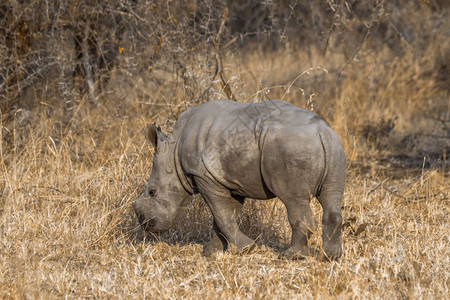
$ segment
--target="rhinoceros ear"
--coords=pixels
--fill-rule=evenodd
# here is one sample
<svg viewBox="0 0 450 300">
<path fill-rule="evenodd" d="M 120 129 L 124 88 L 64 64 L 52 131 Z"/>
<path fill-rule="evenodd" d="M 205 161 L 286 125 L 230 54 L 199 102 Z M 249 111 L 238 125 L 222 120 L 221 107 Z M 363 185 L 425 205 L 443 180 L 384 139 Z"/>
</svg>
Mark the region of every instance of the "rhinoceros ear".
<svg viewBox="0 0 450 300">
<path fill-rule="evenodd" d="M 148 124 L 145 130 L 145 137 L 146 137 L 148 141 L 150 141 L 153 146 L 154 146 L 156 150 L 158 146 L 158 144 L 166 139 L 166 135 L 161 131 L 160 127 L 155 125 L 156 124 L 150 124 L 149 126 Z"/>
</svg>

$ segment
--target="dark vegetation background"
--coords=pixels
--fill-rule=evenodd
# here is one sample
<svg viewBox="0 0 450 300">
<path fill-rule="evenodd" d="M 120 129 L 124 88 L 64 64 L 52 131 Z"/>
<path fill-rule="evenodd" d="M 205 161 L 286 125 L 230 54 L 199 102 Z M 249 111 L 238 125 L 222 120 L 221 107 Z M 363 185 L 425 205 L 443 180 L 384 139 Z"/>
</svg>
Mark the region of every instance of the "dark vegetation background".
<svg viewBox="0 0 450 300">
<path fill-rule="evenodd" d="M 12 140 L 12 121 L 15 117 L 17 123 L 38 126 L 38 119 L 44 116 L 54 119 L 59 130 L 76 125 L 79 111 L 105 110 L 113 117 L 133 116 L 137 108 L 142 117 L 153 116 L 161 110 L 181 102 L 196 104 L 218 97 L 234 98 L 239 101 L 250 101 L 247 85 L 251 79 L 242 75 L 236 79 L 237 66 L 272 59 L 281 61 L 294 53 L 306 54 L 304 60 L 296 60 L 294 69 L 286 69 L 284 74 L 274 74 L 256 83 L 256 94 L 273 85 L 288 87 L 293 80 L 304 92 L 315 95 L 316 112 L 332 121 L 337 100 L 348 97 L 345 93 L 346 82 L 358 83 L 346 109 L 350 114 L 357 113 L 362 115 L 376 104 L 385 112 L 357 121 L 348 118 L 345 130 L 379 148 L 412 149 L 416 139 L 437 143 L 436 147 L 425 146 L 418 150 L 422 156 L 431 151 L 435 157 L 448 150 L 449 124 L 448 92 L 450 85 L 449 62 L 450 58 L 448 14 L 449 2 L 441 0 L 389 1 L 239 1 L 200 0 L 162 1 L 17 1 L 7 0 L 0 4 L 0 105 L 3 125 L 8 129 L 2 139 Z M 406 122 L 424 126 L 418 119 L 428 118 L 426 129 L 407 130 L 386 142 L 386 137 L 394 131 L 399 123 L 397 111 L 389 113 L 390 105 L 397 100 L 407 104 L 403 109 L 415 111 Z M 320 74 L 294 80 L 302 71 L 319 66 L 327 68 L 329 75 Z M 371 61 L 374 66 L 385 66 L 382 71 L 361 63 Z M 379 99 L 383 89 L 390 92 Z M 272 93 L 271 98 L 281 95 Z"/>
</svg>

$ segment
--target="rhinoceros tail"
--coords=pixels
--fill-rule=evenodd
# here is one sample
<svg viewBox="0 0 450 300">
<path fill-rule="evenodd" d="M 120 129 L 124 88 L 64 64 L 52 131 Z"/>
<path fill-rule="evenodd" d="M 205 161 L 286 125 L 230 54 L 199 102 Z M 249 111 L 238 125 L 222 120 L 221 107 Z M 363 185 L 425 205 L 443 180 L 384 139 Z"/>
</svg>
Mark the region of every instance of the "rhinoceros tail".
<svg viewBox="0 0 450 300">
<path fill-rule="evenodd" d="M 323 184 L 327 175 L 330 164 L 330 155 L 329 146 L 326 140 L 320 132 L 319 136 L 321 143 L 324 156 L 324 163 L 322 172 L 318 182 L 316 190 L 316 195 L 314 196 L 318 197 L 319 196 L 322 189 Z"/>
</svg>

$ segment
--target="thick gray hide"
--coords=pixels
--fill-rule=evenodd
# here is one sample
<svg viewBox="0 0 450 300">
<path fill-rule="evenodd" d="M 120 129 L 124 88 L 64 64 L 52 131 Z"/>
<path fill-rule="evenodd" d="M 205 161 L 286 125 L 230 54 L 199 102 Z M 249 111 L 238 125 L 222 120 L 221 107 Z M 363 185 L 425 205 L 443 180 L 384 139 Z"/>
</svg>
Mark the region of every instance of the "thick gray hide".
<svg viewBox="0 0 450 300">
<path fill-rule="evenodd" d="M 214 220 L 211 241 L 204 247 L 204 254 L 209 255 L 218 250 L 225 250 L 230 242 L 240 250 L 245 251 L 254 247 L 254 241 L 242 233 L 238 226 L 238 218 L 245 198 L 266 199 L 277 197 L 285 204 L 292 229 L 292 243 L 282 254 L 289 258 L 301 258 L 309 254 L 306 240 L 315 226 L 309 203 L 311 196 L 316 196 L 323 208 L 323 248 L 327 258 L 336 259 L 342 256 L 341 231 L 341 205 L 346 173 L 346 157 L 337 134 L 321 119 L 311 112 L 279 100 L 246 104 L 228 100 L 215 100 L 189 109 L 181 114 L 171 135 L 165 136 L 157 126 L 151 124 L 146 130 L 147 139 L 156 147 L 152 173 L 145 191 L 133 204 L 138 219 L 145 229 L 152 232 L 166 230 L 172 226 L 187 209 L 189 194 L 200 193 L 211 210 Z"/>
</svg>

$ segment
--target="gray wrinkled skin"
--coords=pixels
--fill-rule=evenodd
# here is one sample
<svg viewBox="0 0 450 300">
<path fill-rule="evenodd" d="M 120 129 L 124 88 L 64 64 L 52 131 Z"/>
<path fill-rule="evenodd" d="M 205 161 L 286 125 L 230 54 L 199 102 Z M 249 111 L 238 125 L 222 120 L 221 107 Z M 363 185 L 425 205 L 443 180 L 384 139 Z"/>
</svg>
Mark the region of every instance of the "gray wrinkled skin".
<svg viewBox="0 0 450 300">
<path fill-rule="evenodd" d="M 166 230 L 173 226 L 186 210 L 190 195 L 200 192 L 214 217 L 211 241 L 204 248 L 204 255 L 210 255 L 216 251 L 226 250 L 229 242 L 242 251 L 249 251 L 254 245 L 254 241 L 241 232 L 238 226 L 238 219 L 245 198 L 266 199 L 277 197 L 285 204 L 292 229 L 291 245 L 282 253 L 286 258 L 302 258 L 309 254 L 307 240 L 315 225 L 309 203 L 311 196 L 316 196 L 323 208 L 323 249 L 328 259 L 336 259 L 342 256 L 341 231 L 342 220 L 341 205 L 346 173 L 346 157 L 337 134 L 321 119 L 313 113 L 279 100 L 248 104 L 227 100 L 215 100 L 189 109 L 181 114 L 171 135 L 165 136 L 156 125 L 149 125 L 146 130 L 147 139 L 156 147 L 151 176 L 144 192 L 133 204 L 137 216 L 144 229 L 153 232 Z"/>
</svg>

